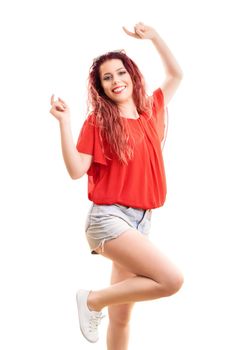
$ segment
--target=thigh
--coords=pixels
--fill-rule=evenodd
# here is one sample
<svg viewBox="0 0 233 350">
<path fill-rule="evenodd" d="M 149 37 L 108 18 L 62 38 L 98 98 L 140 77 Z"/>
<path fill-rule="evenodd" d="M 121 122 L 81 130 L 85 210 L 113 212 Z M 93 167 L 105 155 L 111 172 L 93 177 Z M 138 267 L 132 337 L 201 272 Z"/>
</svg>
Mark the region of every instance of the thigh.
<svg viewBox="0 0 233 350">
<path fill-rule="evenodd" d="M 110 320 L 111 321 L 116 323 L 125 325 L 129 322 L 132 309 L 135 303 L 126 303 L 128 304 L 113 305 L 108 307 L 109 318 Z M 115 262 L 113 262 L 112 265 L 111 284 L 114 284 L 135 276 L 136 275 L 131 272 L 130 272 L 122 266 Z"/>
<path fill-rule="evenodd" d="M 112 264 L 111 280 L 111 284 L 114 284 L 120 282 L 124 280 L 135 276 L 135 274 L 129 271 L 123 266 L 118 263 L 113 261 Z"/>
<path fill-rule="evenodd" d="M 148 277 L 159 283 L 163 283 L 175 278 L 182 279 L 182 275 L 175 265 L 149 240 L 142 235 L 135 229 L 128 229 L 117 238 L 105 243 L 105 248 L 103 253 L 101 254 L 123 267 L 128 271 L 136 275 Z"/>
</svg>

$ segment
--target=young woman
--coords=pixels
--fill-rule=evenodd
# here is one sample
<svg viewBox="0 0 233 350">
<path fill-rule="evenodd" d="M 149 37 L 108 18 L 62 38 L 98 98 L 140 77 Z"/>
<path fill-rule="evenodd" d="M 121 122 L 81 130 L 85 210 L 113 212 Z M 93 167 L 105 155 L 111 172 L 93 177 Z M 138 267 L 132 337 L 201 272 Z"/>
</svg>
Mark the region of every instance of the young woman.
<svg viewBox="0 0 233 350">
<path fill-rule="evenodd" d="M 80 328 L 87 341 L 94 342 L 98 341 L 98 326 L 103 316 L 101 310 L 108 305 L 109 323 L 107 338 L 107 350 L 126 350 L 128 346 L 130 315 L 135 302 L 155 299 L 172 295 L 181 288 L 183 281 L 182 274 L 177 268 L 148 238 L 150 228 L 152 209 L 160 207 L 164 204 L 166 193 L 166 183 L 161 144 L 164 140 L 166 107 L 177 89 L 182 79 L 182 71 L 172 54 L 155 29 L 140 22 L 136 24 L 132 33 L 123 27 L 127 35 L 139 39 L 150 39 L 160 55 L 165 68 L 165 79 L 162 85 L 154 91 L 152 96 L 147 96 L 143 77 L 135 63 L 122 51 L 109 52 L 95 59 L 89 73 L 89 102 L 92 109 L 83 125 L 76 146 L 72 138 L 69 107 L 61 98 L 54 102 L 54 94 L 51 98 L 51 108 L 50 113 L 58 119 L 60 125 L 62 149 L 65 164 L 72 179 L 77 179 L 88 173 L 88 197 L 92 202 L 85 225 L 86 236 L 92 253 L 100 254 L 112 261 L 111 287 L 100 290 L 78 290 L 77 298 Z"/>
</svg>

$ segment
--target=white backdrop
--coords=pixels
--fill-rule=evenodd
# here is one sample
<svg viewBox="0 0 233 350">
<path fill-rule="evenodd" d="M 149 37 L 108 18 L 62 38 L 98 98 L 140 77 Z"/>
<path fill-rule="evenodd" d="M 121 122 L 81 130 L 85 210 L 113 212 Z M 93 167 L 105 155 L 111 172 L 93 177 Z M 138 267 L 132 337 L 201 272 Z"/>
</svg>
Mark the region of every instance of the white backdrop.
<svg viewBox="0 0 233 350">
<path fill-rule="evenodd" d="M 98 289 L 109 285 L 110 263 L 100 256 L 90 255 L 84 232 L 85 216 L 91 204 L 87 197 L 87 175 L 76 181 L 70 179 L 62 159 L 58 121 L 49 113 L 52 92 L 66 100 L 71 109 L 73 134 L 76 141 L 86 115 L 86 79 L 93 58 L 106 51 L 123 48 L 138 65 L 146 78 L 150 91 L 159 86 L 164 79 L 164 70 L 159 55 L 149 41 L 141 41 L 128 37 L 121 28 L 123 24 L 130 29 L 139 21 L 154 26 L 176 57 L 184 73 L 182 84 L 169 105 L 169 128 L 164 154 L 168 186 L 167 200 L 164 207 L 153 211 L 151 239 L 179 265 L 186 277 L 182 291 L 172 297 L 151 302 L 137 303 L 133 314 L 130 349 L 191 350 L 221 349 L 231 350 L 233 346 L 230 326 L 232 318 L 232 270 L 231 237 L 233 230 L 231 217 L 232 205 L 232 81 L 232 18 L 229 1 L 177 1 L 167 0 L 121 1 L 61 0 L 33 1 L 2 1 L 0 11 L 1 55 L 0 75 L 1 97 L 0 150 L 1 154 L 1 215 L 0 258 L 1 280 L 0 294 L 1 350 L 22 349 L 26 350 L 57 349 L 105 349 L 106 318 L 101 329 L 101 340 L 92 346 L 82 336 L 78 328 L 75 294 L 78 288 Z"/>
</svg>

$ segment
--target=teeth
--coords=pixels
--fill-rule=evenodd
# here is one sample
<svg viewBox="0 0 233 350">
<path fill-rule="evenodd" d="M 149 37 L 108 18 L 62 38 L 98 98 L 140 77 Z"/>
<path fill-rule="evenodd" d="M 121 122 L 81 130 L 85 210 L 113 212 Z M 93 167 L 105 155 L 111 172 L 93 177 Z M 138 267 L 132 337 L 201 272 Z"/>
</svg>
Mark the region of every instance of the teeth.
<svg viewBox="0 0 233 350">
<path fill-rule="evenodd" d="M 120 87 L 112 90 L 114 91 L 112 92 L 119 92 L 125 89 L 125 87 Z"/>
</svg>

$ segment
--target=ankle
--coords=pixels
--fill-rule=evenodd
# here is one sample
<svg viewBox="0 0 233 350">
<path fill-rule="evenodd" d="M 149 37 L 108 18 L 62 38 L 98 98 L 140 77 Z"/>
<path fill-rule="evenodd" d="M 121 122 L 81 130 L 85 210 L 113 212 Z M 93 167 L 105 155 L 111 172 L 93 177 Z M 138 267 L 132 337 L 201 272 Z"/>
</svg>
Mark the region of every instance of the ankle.
<svg viewBox="0 0 233 350">
<path fill-rule="evenodd" d="M 100 312 L 102 308 L 100 306 L 97 301 L 97 299 L 96 292 L 90 291 L 90 292 L 87 299 L 87 305 L 90 311 L 95 311 Z"/>
</svg>

